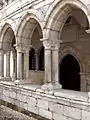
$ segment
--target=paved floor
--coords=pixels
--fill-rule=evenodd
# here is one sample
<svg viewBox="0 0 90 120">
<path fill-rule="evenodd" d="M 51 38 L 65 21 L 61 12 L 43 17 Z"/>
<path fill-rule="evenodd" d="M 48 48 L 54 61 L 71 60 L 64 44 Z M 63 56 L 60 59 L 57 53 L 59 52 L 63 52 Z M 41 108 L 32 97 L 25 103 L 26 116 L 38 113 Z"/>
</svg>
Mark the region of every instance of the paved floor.
<svg viewBox="0 0 90 120">
<path fill-rule="evenodd" d="M 0 120 L 37 120 L 35 118 L 31 118 L 23 114 L 13 110 L 2 105 L 0 105 Z"/>
</svg>

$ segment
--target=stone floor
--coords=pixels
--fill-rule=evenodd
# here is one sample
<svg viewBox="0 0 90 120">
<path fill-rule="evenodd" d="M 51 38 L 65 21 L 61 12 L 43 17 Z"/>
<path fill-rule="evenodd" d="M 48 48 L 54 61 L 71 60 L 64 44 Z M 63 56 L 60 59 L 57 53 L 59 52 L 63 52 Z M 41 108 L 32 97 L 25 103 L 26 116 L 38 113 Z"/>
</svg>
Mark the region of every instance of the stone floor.
<svg viewBox="0 0 90 120">
<path fill-rule="evenodd" d="M 0 120 L 38 120 L 34 118 L 31 118 L 23 114 L 13 110 L 2 105 L 0 105 Z"/>
</svg>

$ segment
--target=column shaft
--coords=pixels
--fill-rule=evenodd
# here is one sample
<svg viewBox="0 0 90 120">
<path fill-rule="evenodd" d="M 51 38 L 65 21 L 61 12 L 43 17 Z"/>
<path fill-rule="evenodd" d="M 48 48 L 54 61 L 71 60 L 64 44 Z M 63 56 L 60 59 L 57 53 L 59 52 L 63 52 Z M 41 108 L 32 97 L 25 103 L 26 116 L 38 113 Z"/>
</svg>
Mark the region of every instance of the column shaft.
<svg viewBox="0 0 90 120">
<path fill-rule="evenodd" d="M 51 74 L 52 76 L 52 73 L 51 66 L 52 68 L 51 63 L 51 49 L 46 49 L 45 47 L 45 83 L 51 83 L 52 79 Z"/>
<path fill-rule="evenodd" d="M 6 54 L 6 77 L 9 78 L 10 78 L 10 52 L 9 50 Z"/>
<path fill-rule="evenodd" d="M 24 52 L 24 71 L 25 75 L 24 73 L 24 79 L 28 80 L 29 78 L 29 52 L 28 50 L 25 54 Z"/>
<path fill-rule="evenodd" d="M 57 84 L 59 84 L 59 50 L 57 49 L 53 49 L 52 52 L 52 83 Z"/>
<path fill-rule="evenodd" d="M 0 51 L 0 80 L 3 76 L 4 78 L 4 53 L 1 49 Z"/>
<path fill-rule="evenodd" d="M 15 80 L 16 80 L 17 72 L 17 62 L 16 57 L 17 59 L 16 52 L 13 52 L 13 70 L 12 74 L 13 72 L 12 79 Z"/>
<path fill-rule="evenodd" d="M 18 80 L 22 80 L 23 78 L 23 66 L 22 53 L 17 51 L 17 78 Z"/>
</svg>

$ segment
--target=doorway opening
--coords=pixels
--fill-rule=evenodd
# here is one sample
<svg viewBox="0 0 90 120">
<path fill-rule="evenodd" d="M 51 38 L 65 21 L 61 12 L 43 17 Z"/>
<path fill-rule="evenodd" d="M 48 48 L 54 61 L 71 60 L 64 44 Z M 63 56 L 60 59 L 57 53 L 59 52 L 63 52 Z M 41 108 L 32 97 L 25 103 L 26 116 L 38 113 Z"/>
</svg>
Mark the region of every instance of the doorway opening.
<svg viewBox="0 0 90 120">
<path fill-rule="evenodd" d="M 80 67 L 78 62 L 75 57 L 71 56 L 73 55 L 68 54 L 68 55 L 64 57 L 60 65 L 59 64 L 60 71 L 59 69 L 60 73 L 60 77 L 58 78 L 60 78 L 59 82 L 60 82 L 61 85 L 62 83 L 62 88 L 65 89 L 71 90 L 80 91 Z"/>
</svg>

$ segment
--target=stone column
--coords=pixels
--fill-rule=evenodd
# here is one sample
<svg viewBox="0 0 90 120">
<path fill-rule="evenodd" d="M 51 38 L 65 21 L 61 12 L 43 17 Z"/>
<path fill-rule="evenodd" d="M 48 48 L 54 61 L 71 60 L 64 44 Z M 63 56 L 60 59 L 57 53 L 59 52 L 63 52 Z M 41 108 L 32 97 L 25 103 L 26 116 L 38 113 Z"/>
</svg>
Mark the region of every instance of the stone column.
<svg viewBox="0 0 90 120">
<path fill-rule="evenodd" d="M 58 40 L 59 41 L 55 41 L 55 43 L 52 47 L 52 83 L 54 87 L 59 88 L 57 87 L 61 88 L 62 86 L 61 84 L 60 86 L 59 79 L 59 51 L 60 45 L 60 41 Z"/>
<path fill-rule="evenodd" d="M 16 60 L 17 57 L 16 52 L 17 51 L 13 50 L 13 69 L 12 80 L 16 80 L 17 72 L 17 58 Z"/>
<path fill-rule="evenodd" d="M 22 80 L 23 78 L 23 63 L 22 60 L 23 62 L 22 57 L 22 52 L 17 49 L 17 80 Z"/>
<path fill-rule="evenodd" d="M 4 51 L 2 50 L 0 50 L 0 79 L 2 80 L 4 76 Z"/>
<path fill-rule="evenodd" d="M 62 87 L 59 83 L 59 52 L 60 42 L 62 41 L 55 41 L 43 40 L 43 44 L 45 48 L 45 84 L 41 87 L 44 89 L 49 89 L 47 90 L 53 89 L 57 89 Z"/>
<path fill-rule="evenodd" d="M 10 80 L 10 52 L 9 50 L 6 54 L 6 79 Z"/>
<path fill-rule="evenodd" d="M 29 56 L 30 46 L 28 47 L 26 47 L 26 49 L 24 53 L 24 71 L 25 75 L 24 73 L 24 79 L 27 80 L 29 79 Z"/>
<path fill-rule="evenodd" d="M 52 54 L 50 41 L 46 40 L 43 40 L 43 44 L 45 49 L 44 51 L 45 59 L 45 72 L 44 81 L 44 85 L 41 87 L 44 89 L 49 89 L 49 85 L 51 84 L 52 80 L 52 66 L 51 62 Z"/>
</svg>

